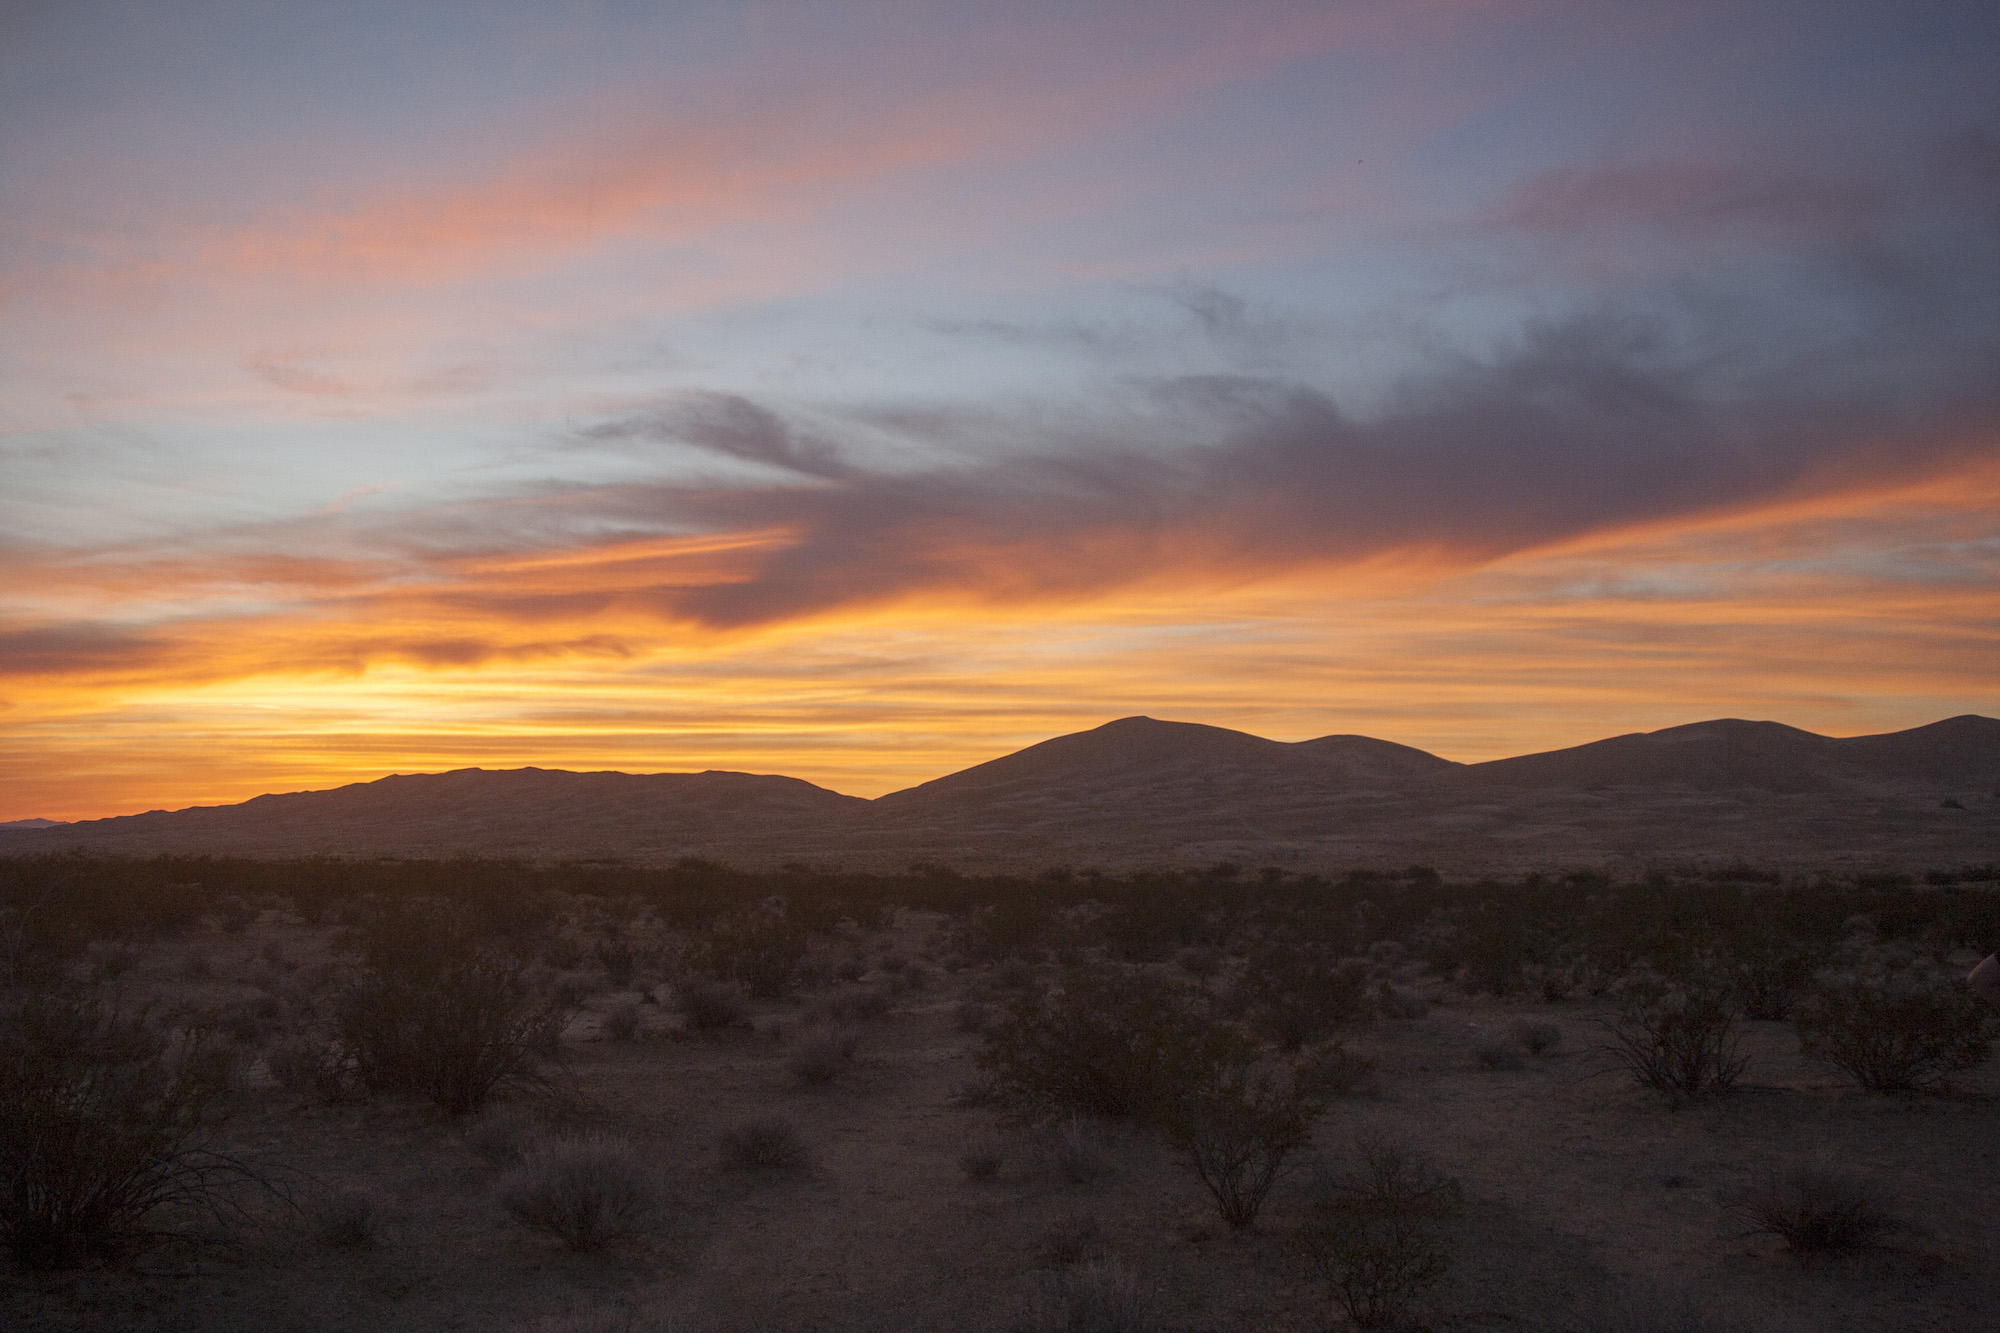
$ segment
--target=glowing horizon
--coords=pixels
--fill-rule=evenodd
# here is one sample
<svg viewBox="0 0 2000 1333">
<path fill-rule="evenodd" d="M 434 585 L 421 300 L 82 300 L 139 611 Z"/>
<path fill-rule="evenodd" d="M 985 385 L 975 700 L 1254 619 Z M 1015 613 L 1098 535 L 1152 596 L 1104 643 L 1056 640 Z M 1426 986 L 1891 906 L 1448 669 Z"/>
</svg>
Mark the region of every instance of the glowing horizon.
<svg viewBox="0 0 2000 1333">
<path fill-rule="evenodd" d="M 2000 22 L 1985 6 L 1658 5 L 1256 2 L 1219 11 L 1094 2 L 969 11 L 846 0 L 830 5 L 482 6 L 47 7 L 0 24 L 0 571 L 0 819 L 102 817 L 465 766 L 777 772 L 871 797 L 1127 714 L 1203 722 L 1286 740 L 1353 731 L 1475 761 L 1730 715 L 1852 736 L 2000 707 L 2000 125 L 1985 64 Z"/>
</svg>

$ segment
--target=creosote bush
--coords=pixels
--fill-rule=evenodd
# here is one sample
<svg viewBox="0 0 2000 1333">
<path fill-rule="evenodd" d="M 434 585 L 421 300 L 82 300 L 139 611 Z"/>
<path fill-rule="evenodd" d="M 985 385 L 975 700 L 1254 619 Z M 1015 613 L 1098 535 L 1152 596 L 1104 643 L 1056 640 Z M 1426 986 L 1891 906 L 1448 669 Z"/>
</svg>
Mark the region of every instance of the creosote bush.
<svg viewBox="0 0 2000 1333">
<path fill-rule="evenodd" d="M 1234 1228 L 1251 1226 L 1292 1155 L 1311 1144 L 1313 1125 L 1328 1101 L 1328 1078 L 1308 1055 L 1274 1067 L 1248 1038 L 1232 1029 L 1220 1029 L 1207 1052 L 1207 1061 L 1161 1105 L 1158 1120 L 1203 1186 L 1210 1192 L 1224 1221 Z"/>
<path fill-rule="evenodd" d="M 518 1107 L 509 1105 L 490 1105 L 477 1115 L 464 1122 L 459 1131 L 463 1142 L 481 1160 L 493 1167 L 512 1167 L 522 1161 L 540 1141 L 540 1131 L 533 1119 Z"/>
<path fill-rule="evenodd" d="M 605 1038 L 620 1043 L 633 1041 L 638 1036 L 640 1011 L 636 1003 L 627 1002 L 615 1005 L 606 1011 L 601 1019 L 600 1030 Z"/>
<path fill-rule="evenodd" d="M 1449 1269 L 1449 1258 L 1438 1225 L 1462 1211 L 1462 1191 L 1458 1182 L 1441 1174 L 1423 1158 L 1393 1145 L 1376 1142 L 1363 1145 L 1361 1168 L 1346 1175 L 1325 1174 L 1313 1183 L 1306 1220 L 1294 1237 L 1296 1247 L 1348 1317 L 1360 1327 L 1375 1328 L 1394 1322 L 1409 1302 L 1438 1281 Z"/>
<path fill-rule="evenodd" d="M 1865 946 L 1852 950 L 1841 966 L 1821 973 L 1804 1000 L 1794 1007 L 1794 1020 L 1803 1051 L 1839 1069 L 1864 1088 L 1880 1091 L 1904 1091 L 1937 1086 L 1950 1074 L 1973 1068 L 1987 1060 L 2000 1019 L 1953 971 L 1906 953 Z"/>
<path fill-rule="evenodd" d="M 218 1216 L 234 1211 L 227 1187 L 255 1177 L 243 1165 L 209 1150 L 205 1136 L 222 1117 L 227 1086 L 195 1035 L 175 1034 L 142 1016 L 127 1016 L 92 1000 L 57 994 L 33 997 L 0 1009 L 0 1239 L 19 1263 L 32 1268 L 66 1268 L 154 1234 L 154 1218 L 190 1208 Z"/>
<path fill-rule="evenodd" d="M 590 1137 L 552 1143 L 534 1151 L 503 1181 L 498 1196 L 511 1216 L 527 1227 L 555 1237 L 573 1251 L 590 1251 L 639 1234 L 659 1209 L 659 1195 L 651 1173 L 638 1162 L 628 1144 L 611 1138 Z"/>
<path fill-rule="evenodd" d="M 1676 1097 L 1730 1091 L 1746 1065 L 1739 1053 L 1738 1010 L 1728 981 L 1713 969 L 1696 968 L 1672 985 L 1655 973 L 1639 971 L 1617 985 L 1618 1015 L 1604 1025 L 1612 1039 L 1611 1053 L 1637 1081 Z"/>
<path fill-rule="evenodd" d="M 1555 1050 L 1561 1043 L 1562 1031 L 1556 1024 L 1540 1020 L 1520 1019 L 1510 1025 L 1509 1031 L 1514 1040 L 1530 1055 L 1539 1056 Z"/>
<path fill-rule="evenodd" d="M 373 1247 L 379 1236 L 379 1219 L 373 1197 L 360 1191 L 341 1191 L 308 1204 L 305 1210 L 313 1238 L 320 1244 L 330 1249 L 349 1250 Z"/>
<path fill-rule="evenodd" d="M 1797 1163 L 1766 1172 L 1754 1185 L 1733 1201 L 1733 1212 L 1754 1231 L 1779 1235 L 1793 1252 L 1808 1253 L 1862 1247 L 1901 1225 L 1883 1194 L 1862 1179 L 1821 1166 Z"/>
<path fill-rule="evenodd" d="M 996 1178 L 1005 1162 L 1006 1154 L 1005 1149 L 998 1141 L 980 1140 L 969 1145 L 959 1153 L 958 1161 L 959 1169 L 969 1181 L 988 1181 Z"/>
</svg>

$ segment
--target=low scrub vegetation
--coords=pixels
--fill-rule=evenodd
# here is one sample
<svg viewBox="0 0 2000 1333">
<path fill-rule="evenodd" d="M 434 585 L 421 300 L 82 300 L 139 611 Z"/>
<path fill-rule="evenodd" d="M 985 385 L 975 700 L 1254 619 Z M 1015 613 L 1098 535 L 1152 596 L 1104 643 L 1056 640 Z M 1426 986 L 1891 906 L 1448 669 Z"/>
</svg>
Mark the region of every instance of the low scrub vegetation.
<svg viewBox="0 0 2000 1333">
<path fill-rule="evenodd" d="M 1733 1211 L 1752 1231 L 1778 1235 L 1796 1254 L 1851 1249 L 1867 1245 L 1901 1225 L 1885 1195 L 1862 1178 L 1819 1165 L 1798 1163 L 1765 1172 L 1756 1183 L 1734 1200 Z"/>
<path fill-rule="evenodd" d="M 1326 1174 L 1315 1182 L 1307 1219 L 1294 1236 L 1297 1248 L 1343 1312 L 1357 1326 L 1374 1329 L 1394 1322 L 1413 1300 L 1440 1280 L 1450 1267 L 1450 1254 L 1439 1227 L 1462 1210 L 1463 1198 L 1459 1183 L 1436 1170 L 1420 1155 L 1378 1141 L 1362 1146 L 1360 1168 L 1345 1174 Z"/>
<path fill-rule="evenodd" d="M 1675 1097 L 1724 1092 L 1734 1088 L 1746 1064 L 1740 1053 L 1739 1010 L 1727 981 L 1711 969 L 1694 969 L 1672 983 L 1651 971 L 1636 972 L 1618 985 L 1619 1012 L 1605 1027 L 1611 1039 L 1610 1052 L 1638 1082 Z"/>
<path fill-rule="evenodd" d="M 1951 1074 L 1977 1067 L 1988 1059 L 2000 1019 L 1955 973 L 1907 950 L 1887 950 L 1867 945 L 1850 952 L 1837 967 L 1822 971 L 1793 1014 L 1803 1051 L 1844 1072 L 1863 1088 L 1880 1091 L 1905 1091 L 1937 1086 Z"/>
<path fill-rule="evenodd" d="M 775 1117 L 764 1117 L 748 1121 L 723 1134 L 720 1147 L 725 1165 L 738 1169 L 791 1171 L 804 1169 L 809 1163 L 809 1151 L 800 1133 L 790 1121 Z"/>
<path fill-rule="evenodd" d="M 659 1194 L 650 1171 L 641 1165 L 628 1145 L 614 1138 L 593 1137 L 553 1142 L 530 1153 L 501 1184 L 498 1197 L 508 1213 L 523 1225 L 558 1239 L 571 1251 L 593 1251 L 640 1234 L 660 1208 Z"/>
</svg>

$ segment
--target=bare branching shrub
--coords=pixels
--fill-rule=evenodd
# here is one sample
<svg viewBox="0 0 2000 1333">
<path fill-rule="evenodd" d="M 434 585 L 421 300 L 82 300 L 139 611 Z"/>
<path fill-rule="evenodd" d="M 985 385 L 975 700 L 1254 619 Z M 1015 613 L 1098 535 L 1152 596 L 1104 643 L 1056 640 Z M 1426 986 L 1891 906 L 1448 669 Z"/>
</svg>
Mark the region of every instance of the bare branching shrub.
<svg viewBox="0 0 2000 1333">
<path fill-rule="evenodd" d="M 1104 1245 L 1103 1229 L 1094 1214 L 1085 1212 L 1069 1214 L 1058 1218 L 1042 1231 L 1037 1244 L 1037 1251 L 1043 1263 L 1052 1267 L 1068 1267 L 1101 1256 Z"/>
<path fill-rule="evenodd" d="M 619 990 L 629 989 L 633 984 L 639 963 L 639 952 L 632 944 L 613 941 L 598 944 L 594 950 L 596 958 L 605 971 L 607 980 Z"/>
<path fill-rule="evenodd" d="M 541 1063 L 559 1050 L 558 1038 L 574 1009 L 559 999 L 538 996 L 520 962 L 481 950 L 445 948 L 431 965 L 378 966 L 363 973 L 339 998 L 336 1021 L 341 1044 L 352 1057 L 357 1077 L 367 1089 L 424 1095 L 453 1117 L 474 1110 L 503 1088 L 545 1088 L 553 1085 Z"/>
<path fill-rule="evenodd" d="M 723 1134 L 720 1145 L 724 1164 L 737 1169 L 800 1170 L 808 1164 L 809 1152 L 797 1129 L 786 1119 L 771 1117 L 750 1120 Z"/>
<path fill-rule="evenodd" d="M 492 1167 L 512 1167 L 528 1156 L 540 1141 L 540 1130 L 531 1117 L 518 1107 L 509 1105 L 495 1105 L 466 1120 L 460 1127 L 460 1138 L 476 1156 Z"/>
<path fill-rule="evenodd" d="M 1803 1051 L 1843 1071 L 1862 1087 L 1880 1091 L 1902 1091 L 1936 1086 L 1952 1073 L 1973 1068 L 1987 1060 L 2000 1019 L 1956 974 L 1927 960 L 1869 945 L 1850 951 L 1840 966 L 1821 973 L 1806 998 L 1794 1007 L 1794 1019 Z"/>
<path fill-rule="evenodd" d="M 1297 1248 L 1353 1323 L 1365 1328 L 1380 1327 L 1395 1320 L 1408 1303 L 1438 1281 L 1449 1268 L 1449 1257 L 1438 1225 L 1462 1210 L 1462 1191 L 1457 1181 L 1442 1175 L 1419 1156 L 1390 1145 L 1373 1143 L 1363 1146 L 1361 1168 L 1346 1175 L 1324 1175 L 1313 1185 L 1307 1219 L 1294 1237 Z"/>
<path fill-rule="evenodd" d="M 1367 961 L 1315 946 L 1273 945 L 1253 958 L 1240 986 L 1252 1025 L 1282 1050 L 1289 1051 L 1330 1038 L 1338 1028 L 1371 1018 L 1374 1008 L 1369 991 L 1370 970 Z"/>
<path fill-rule="evenodd" d="M 618 1042 L 629 1042 L 637 1038 L 641 1014 L 637 1003 L 621 1003 L 613 1006 L 605 1012 L 600 1022 L 600 1030 L 607 1039 Z"/>
<path fill-rule="evenodd" d="M 1696 969 L 1673 985 L 1653 973 L 1640 971 L 1615 986 L 1619 1004 L 1618 1016 L 1604 1024 L 1613 1042 L 1608 1050 L 1637 1081 L 1676 1097 L 1728 1091 L 1738 1080 L 1746 1063 L 1739 1053 L 1738 1010 L 1728 981 L 1712 969 Z"/>
<path fill-rule="evenodd" d="M 1518 1045 L 1531 1055 L 1539 1056 L 1555 1050 L 1561 1043 L 1562 1031 L 1556 1024 L 1542 1020 L 1520 1019 L 1510 1025 L 1509 1032 Z"/>
<path fill-rule="evenodd" d="M 1318 1068 L 1311 1059 L 1297 1059 L 1281 1069 L 1270 1067 L 1247 1037 L 1215 1041 L 1209 1060 L 1161 1107 L 1159 1122 L 1205 1188 L 1211 1193 L 1225 1222 L 1236 1229 L 1252 1224 L 1291 1156 L 1311 1143 L 1313 1125 L 1330 1096 Z"/>
<path fill-rule="evenodd" d="M 525 1226 L 557 1238 L 572 1251 L 591 1251 L 640 1233 L 659 1209 L 659 1194 L 652 1174 L 638 1162 L 629 1146 L 617 1139 L 593 1137 L 552 1143 L 533 1152 L 503 1181 L 498 1194 L 505 1209 Z"/>
<path fill-rule="evenodd" d="M 1802 1253 L 1840 1250 L 1864 1246 L 1901 1225 L 1885 1195 L 1862 1179 L 1820 1166 L 1798 1163 L 1765 1172 L 1751 1187 L 1731 1201 L 1732 1210 L 1752 1231 L 1779 1235 L 1791 1251 Z"/>
<path fill-rule="evenodd" d="M 992 1077 L 997 1091 L 1010 1104 L 1027 1111 L 1106 1118 L 1144 1118 L 1154 1113 L 1163 1097 L 1182 1083 L 1182 1076 L 1204 1063 L 1203 1049 L 1217 1025 L 1197 1009 L 1185 991 L 1145 975 L 1077 967 L 1067 971 L 1054 989 L 1028 991 L 1010 1003 L 1006 1016 L 991 1030 L 979 1063 Z"/>
<path fill-rule="evenodd" d="M 1129 1270 L 1114 1261 L 1069 1267 L 1040 1284 L 1014 1326 L 1015 1333 L 1150 1333 L 1160 1327 L 1151 1313 L 1144 1288 Z"/>
<path fill-rule="evenodd" d="M 859 1045 L 855 1033 L 815 1028 L 803 1034 L 787 1061 L 789 1070 L 804 1083 L 816 1086 L 832 1083 L 850 1064 Z"/>
<path fill-rule="evenodd" d="M 357 1191 L 340 1191 L 308 1203 L 305 1208 L 306 1218 L 314 1241 L 328 1248 L 342 1250 L 369 1248 L 377 1242 L 380 1229 L 379 1216 L 373 1197 L 366 1193 Z"/>
<path fill-rule="evenodd" d="M 354 1100 L 360 1093 L 351 1058 L 338 1041 L 308 1032 L 289 1037 L 265 1053 L 267 1069 L 284 1090 L 293 1096 L 333 1105 Z"/>
<path fill-rule="evenodd" d="M 969 1181 L 987 1181 L 996 1178 L 1005 1162 L 1006 1154 L 1004 1146 L 995 1140 L 988 1139 L 975 1141 L 962 1150 L 958 1158 L 959 1168 Z"/>
<path fill-rule="evenodd" d="M 713 1032 L 749 1026 L 749 1004 L 741 989 L 733 983 L 695 973 L 681 979 L 675 985 L 676 1004 L 690 1029 L 697 1032 Z"/>
<path fill-rule="evenodd" d="M 140 1017 L 124 1016 L 94 1001 L 45 994 L 0 1010 L 0 1239 L 26 1267 L 67 1267 L 151 1235 L 155 1217 L 191 1208 L 216 1215 L 232 1212 L 227 1187 L 252 1177 L 247 1168 L 208 1149 L 205 1136 L 222 1117 L 226 1086 L 205 1063 L 198 1045 Z"/>
</svg>

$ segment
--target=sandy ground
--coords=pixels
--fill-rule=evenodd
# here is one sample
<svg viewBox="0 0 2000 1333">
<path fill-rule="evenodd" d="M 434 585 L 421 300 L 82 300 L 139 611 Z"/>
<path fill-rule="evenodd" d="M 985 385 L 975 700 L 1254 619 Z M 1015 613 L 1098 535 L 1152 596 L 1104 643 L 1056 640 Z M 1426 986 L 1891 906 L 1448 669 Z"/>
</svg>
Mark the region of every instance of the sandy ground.
<svg viewBox="0 0 2000 1333">
<path fill-rule="evenodd" d="M 956 1103 L 980 1041 L 953 1022 L 960 1001 L 998 993 L 992 969 L 971 967 L 896 994 L 887 1016 L 864 1022 L 853 1067 L 831 1086 L 805 1087 L 785 1063 L 809 1010 L 830 988 L 760 1007 L 757 1031 L 691 1040 L 668 1010 L 647 1003 L 638 1040 L 602 1040 L 597 1018 L 638 993 L 597 992 L 565 1043 L 586 1106 L 568 1124 L 622 1135 L 662 1173 L 670 1206 L 647 1236 L 596 1254 L 574 1254 L 516 1224 L 494 1199 L 499 1176 L 434 1109 L 410 1103 L 302 1107 L 272 1087 L 245 1091 L 226 1145 L 291 1180 L 302 1200 L 354 1188 L 379 1202 L 381 1235 L 366 1249 L 330 1250 L 284 1209 L 201 1250 L 152 1249 L 127 1268 L 0 1278 L 0 1324 L 11 1330 L 592 1330 L 626 1310 L 639 1330 L 1007 1330 L 1052 1268 L 1046 1238 L 1063 1227 L 1096 1231 L 1084 1254 L 1128 1265 L 1149 1289 L 1159 1327 L 1180 1330 L 1299 1330 L 1341 1326 L 1339 1312 L 1292 1257 L 1299 1186 L 1281 1187 L 1254 1231 L 1229 1233 L 1199 1185 L 1157 1139 L 1113 1127 L 1100 1131 L 1107 1176 L 1078 1185 L 1054 1172 L 1036 1134 Z M 1989 1063 L 1948 1097 L 1863 1094 L 1799 1057 L 1789 1025 L 1748 1024 L 1746 1083 L 1736 1094 L 1675 1109 L 1606 1066 L 1596 1001 L 1510 1005 L 1417 980 L 1437 1001 L 1427 1018 L 1372 1023 L 1352 1043 L 1381 1060 L 1375 1091 L 1339 1102 L 1320 1124 L 1317 1152 L 1338 1163 L 1368 1134 L 1407 1143 L 1463 1181 L 1467 1208 L 1446 1230 L 1454 1267 L 1416 1311 L 1431 1328 L 1549 1330 L 1610 1327 L 1589 1317 L 1605 1301 L 1632 1300 L 1655 1312 L 1689 1299 L 1730 1326 L 1763 1331 L 1992 1329 L 2000 1272 L 1991 1255 L 2000 1236 L 2000 1071 Z M 1744 1235 L 1721 1201 L 1769 1167 L 1801 1156 L 1826 1161 L 1878 1182 L 1912 1226 L 1877 1247 L 1835 1258 L 1796 1260 L 1773 1237 Z M 166 944 L 115 984 L 128 992 L 246 997 L 274 938 L 295 961 L 324 947 L 297 928 L 208 941 L 215 980 L 177 980 L 181 943 Z M 797 1173 L 728 1170 L 717 1137 L 750 1116 L 785 1116 L 813 1147 L 811 1168 Z M 1563 1044 L 1513 1071 L 1484 1068 L 1476 1047 L 1522 1014 L 1556 1022 Z M 937 919 L 905 912 L 889 939 L 906 958 L 936 950 Z M 969 1181 L 957 1163 L 968 1143 L 998 1138 L 1007 1154 L 995 1180 Z M 845 990 L 885 984 L 878 972 Z"/>
</svg>

